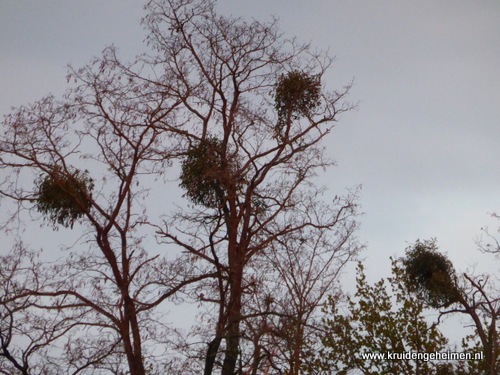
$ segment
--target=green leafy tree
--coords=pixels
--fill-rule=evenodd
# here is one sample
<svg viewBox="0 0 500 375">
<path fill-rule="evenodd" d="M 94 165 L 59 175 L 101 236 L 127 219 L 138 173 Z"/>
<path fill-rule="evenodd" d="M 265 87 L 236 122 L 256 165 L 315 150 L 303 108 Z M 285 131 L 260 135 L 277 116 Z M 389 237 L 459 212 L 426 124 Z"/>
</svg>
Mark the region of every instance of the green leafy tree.
<svg viewBox="0 0 500 375">
<path fill-rule="evenodd" d="M 393 276 L 379 281 L 372 285 L 367 282 L 363 266 L 360 262 L 357 271 L 357 283 L 355 296 L 347 298 L 347 307 L 344 313 L 336 299 L 330 299 L 324 310 L 323 331 L 321 339 L 321 346 L 317 355 L 312 355 L 304 370 L 310 374 L 336 374 L 361 373 L 367 375 L 398 374 L 434 374 L 447 374 L 451 370 L 447 365 L 435 362 L 420 360 L 388 358 L 389 353 L 397 353 L 401 355 L 406 352 L 429 353 L 444 350 L 448 341 L 440 332 L 435 324 L 430 324 L 424 315 L 425 304 L 421 298 L 408 292 L 405 285 L 403 272 L 400 264 L 393 260 L 392 265 Z"/>
</svg>

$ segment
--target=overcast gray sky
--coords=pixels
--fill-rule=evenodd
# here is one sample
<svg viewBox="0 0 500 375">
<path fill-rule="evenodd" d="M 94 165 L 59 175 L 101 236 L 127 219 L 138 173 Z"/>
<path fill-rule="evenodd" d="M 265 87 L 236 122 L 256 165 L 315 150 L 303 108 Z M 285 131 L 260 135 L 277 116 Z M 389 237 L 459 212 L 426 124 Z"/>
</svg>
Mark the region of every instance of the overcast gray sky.
<svg viewBox="0 0 500 375">
<path fill-rule="evenodd" d="M 331 52 L 337 59 L 325 83 L 332 88 L 338 88 L 354 79 L 351 100 L 359 103 L 357 111 L 345 114 L 336 129 L 328 150 L 339 164 L 320 178 L 336 194 L 358 184 L 364 185 L 360 199 L 364 213 L 359 238 L 368 245 L 365 253 L 371 278 L 384 275 L 389 268 L 389 256 L 401 256 L 408 243 L 436 236 L 441 247 L 460 269 L 479 259 L 478 269 L 497 270 L 499 261 L 475 251 L 474 238 L 480 235 L 480 228 L 488 224 L 497 229 L 487 213 L 500 210 L 500 1 L 440 0 L 411 1 L 399 0 L 273 0 L 221 0 L 218 8 L 226 14 L 266 20 L 272 15 L 278 16 L 284 32 Z M 33 101 L 48 93 L 61 94 L 65 86 L 66 64 L 82 65 L 112 42 L 127 60 L 142 51 L 143 31 L 139 23 L 143 13 L 141 0 L 93 0 L 79 1 L 57 0 L 0 0 L 0 114 L 8 113 L 10 107 Z"/>
</svg>

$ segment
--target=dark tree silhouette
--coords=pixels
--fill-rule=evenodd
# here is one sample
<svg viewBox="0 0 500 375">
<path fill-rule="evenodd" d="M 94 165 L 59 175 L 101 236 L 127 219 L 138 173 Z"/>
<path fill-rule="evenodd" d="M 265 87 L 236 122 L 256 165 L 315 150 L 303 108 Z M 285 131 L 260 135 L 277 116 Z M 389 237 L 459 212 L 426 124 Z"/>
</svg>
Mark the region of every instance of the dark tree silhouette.
<svg viewBox="0 0 500 375">
<path fill-rule="evenodd" d="M 463 273 L 461 277 L 457 276 L 451 263 L 447 257 L 439 252 L 435 240 L 429 241 L 417 241 L 415 245 L 407 249 L 407 254 L 403 261 L 408 279 L 406 284 L 410 290 L 421 292 L 429 306 L 442 309 L 441 315 L 460 313 L 468 315 L 472 320 L 484 354 L 482 369 L 487 375 L 493 375 L 498 373 L 500 365 L 499 357 L 500 353 L 497 322 L 500 316 L 500 299 L 497 291 L 490 281 L 488 276 L 473 276 Z"/>
<path fill-rule="evenodd" d="M 324 294 L 326 285 L 333 285 L 342 266 L 356 254 L 359 247 L 352 237 L 356 228 L 357 190 L 347 193 L 345 197 L 330 197 L 314 180 L 317 171 L 334 164 L 324 153 L 324 141 L 342 114 L 353 107 L 346 99 L 350 84 L 336 92 L 327 88 L 323 78 L 333 58 L 293 39 L 284 39 L 275 21 L 265 23 L 218 15 L 213 0 L 155 0 L 147 2 L 144 23 L 150 52 L 131 63 L 122 62 L 112 46 L 81 69 L 71 69 L 67 79 L 74 83 L 60 101 L 51 96 L 15 110 L 5 118 L 0 143 L 0 168 L 7 173 L 0 183 L 0 194 L 18 205 L 9 223 L 14 226 L 26 220 L 45 218 L 56 228 L 75 232 L 71 253 L 64 253 L 54 267 L 43 267 L 31 277 L 48 281 L 9 298 L 9 304 L 28 298 L 37 299 L 37 310 L 62 311 L 75 322 L 61 340 L 73 336 L 58 364 L 68 372 L 89 371 L 127 372 L 133 375 L 171 371 L 178 356 L 156 359 L 157 352 L 166 353 L 167 330 L 159 316 L 159 306 L 170 299 L 197 301 L 208 307 L 204 328 L 198 330 L 205 343 L 182 346 L 189 354 L 180 373 L 199 371 L 200 361 L 206 375 L 220 370 L 223 375 L 261 370 L 252 368 L 255 336 L 242 331 L 243 325 L 251 331 L 262 315 L 280 317 L 293 339 L 285 336 L 264 349 L 292 353 L 283 371 L 297 373 L 308 320 Z M 299 255 L 302 243 L 315 257 L 303 276 L 312 289 L 288 299 L 302 306 L 286 306 L 283 291 L 272 309 L 255 309 L 255 301 L 265 307 L 266 298 L 255 289 L 258 284 L 270 286 L 269 264 L 292 259 L 304 261 Z M 164 209 L 164 200 L 148 201 L 152 188 L 164 192 L 180 186 L 190 204 L 181 205 L 179 213 L 151 214 Z M 295 277 L 278 264 L 272 275 L 285 280 L 290 291 Z M 318 282 L 322 266 L 328 279 Z M 305 236 L 319 235 L 321 244 Z M 179 166 L 179 170 L 167 168 L 175 163 Z"/>
</svg>

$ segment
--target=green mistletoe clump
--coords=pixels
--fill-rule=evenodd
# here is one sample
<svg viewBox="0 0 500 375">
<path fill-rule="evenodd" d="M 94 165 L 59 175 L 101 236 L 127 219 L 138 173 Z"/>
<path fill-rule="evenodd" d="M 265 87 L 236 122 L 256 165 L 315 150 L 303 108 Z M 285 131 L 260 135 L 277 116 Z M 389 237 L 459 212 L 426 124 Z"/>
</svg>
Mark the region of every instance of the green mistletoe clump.
<svg viewBox="0 0 500 375">
<path fill-rule="evenodd" d="M 60 167 L 55 166 L 52 171 L 41 176 L 35 183 L 37 191 L 37 196 L 35 200 L 35 204 L 38 211 L 47 216 L 50 221 L 68 227 L 73 227 L 74 222 L 83 216 L 91 208 L 92 202 L 91 194 L 94 187 L 94 183 L 87 170 L 83 171 L 77 170 L 71 173 L 65 171 Z"/>
</svg>

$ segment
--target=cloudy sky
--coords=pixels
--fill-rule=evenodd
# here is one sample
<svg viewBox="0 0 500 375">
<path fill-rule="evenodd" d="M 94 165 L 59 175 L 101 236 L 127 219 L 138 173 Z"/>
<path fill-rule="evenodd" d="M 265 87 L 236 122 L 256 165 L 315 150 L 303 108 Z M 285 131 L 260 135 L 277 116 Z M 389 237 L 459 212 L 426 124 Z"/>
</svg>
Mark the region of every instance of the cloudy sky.
<svg viewBox="0 0 500 375">
<path fill-rule="evenodd" d="M 364 213 L 359 238 L 368 245 L 364 253 L 371 278 L 386 275 L 389 265 L 388 256 L 401 256 L 408 245 L 418 239 L 437 238 L 442 250 L 462 269 L 478 261 L 477 270 L 498 270 L 499 261 L 475 251 L 474 239 L 480 235 L 482 226 L 488 225 L 495 231 L 497 224 L 489 218 L 488 212 L 500 211 L 500 0 L 438 0 L 411 1 L 403 0 L 251 0 L 220 0 L 218 9 L 225 14 L 267 20 L 273 15 L 278 16 L 283 31 L 290 36 L 295 36 L 335 55 L 336 61 L 325 83 L 333 89 L 355 80 L 350 99 L 358 104 L 358 109 L 343 116 L 327 148 L 339 165 L 320 178 L 336 194 L 359 184 L 363 185 L 360 201 Z M 0 114 L 8 113 L 10 107 L 27 103 L 49 93 L 58 95 L 65 89 L 66 64 L 82 65 L 108 45 L 114 43 L 126 60 L 142 51 L 143 31 L 139 23 L 143 15 L 142 2 L 137 0 L 94 0 L 78 1 L 56 0 L 0 0 Z"/>
</svg>

